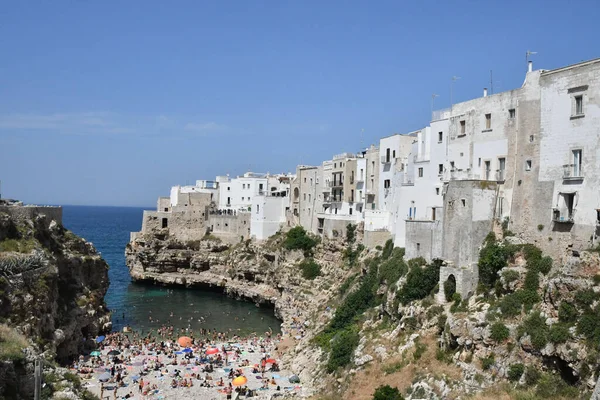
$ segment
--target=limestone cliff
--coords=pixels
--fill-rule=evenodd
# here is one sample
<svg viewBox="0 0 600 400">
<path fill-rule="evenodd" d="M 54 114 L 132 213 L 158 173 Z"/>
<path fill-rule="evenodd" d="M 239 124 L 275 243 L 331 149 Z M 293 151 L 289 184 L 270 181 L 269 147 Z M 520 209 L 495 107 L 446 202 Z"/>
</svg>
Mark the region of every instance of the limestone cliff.
<svg viewBox="0 0 600 400">
<path fill-rule="evenodd" d="M 127 262 L 134 280 L 189 286 L 218 286 L 231 295 L 274 304 L 276 313 L 282 320 L 282 328 L 287 337 L 283 363 L 301 378 L 304 389 L 294 395 L 307 398 L 315 394 L 352 399 L 370 399 L 378 386 L 388 384 L 396 385 L 408 399 L 458 398 L 467 394 L 491 398 L 576 398 L 588 395 L 597 379 L 600 329 L 600 258 L 596 252 L 572 253 L 566 265 L 556 265 L 533 246 L 507 240 L 486 242 L 481 250 L 480 288 L 470 299 L 461 299 L 450 286 L 437 287 L 440 263 L 426 264 L 423 259 L 404 260 L 404 249 L 393 249 L 391 241 L 383 248 L 366 250 L 352 238 L 321 241 L 307 252 L 286 249 L 286 234 L 279 234 L 259 245 L 249 240 L 230 247 L 212 239 L 183 243 L 167 236 L 139 236 L 126 247 Z M 321 267 L 318 273 L 303 276 L 303 266 L 313 261 Z M 452 300 L 436 303 L 446 297 Z"/>
<path fill-rule="evenodd" d="M 9 398 L 33 398 L 32 374 L 34 358 L 43 357 L 49 364 L 69 362 L 87 348 L 93 347 L 93 338 L 100 333 L 109 331 L 111 326 L 109 313 L 104 302 L 104 296 L 108 288 L 108 266 L 91 244 L 62 227 L 60 217 L 54 215 L 55 208 L 29 208 L 18 204 L 0 208 L 0 320 L 5 334 L 0 342 L 0 348 L 8 349 L 13 344 L 6 337 L 25 338 L 29 349 L 5 353 L 0 368 L 0 395 Z"/>
</svg>

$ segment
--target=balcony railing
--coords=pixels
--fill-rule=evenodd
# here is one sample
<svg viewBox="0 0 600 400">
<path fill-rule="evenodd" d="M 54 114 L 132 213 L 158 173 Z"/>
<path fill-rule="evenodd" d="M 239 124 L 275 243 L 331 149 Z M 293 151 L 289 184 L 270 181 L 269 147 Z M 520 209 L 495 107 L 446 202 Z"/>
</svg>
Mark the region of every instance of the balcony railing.
<svg viewBox="0 0 600 400">
<path fill-rule="evenodd" d="M 552 221 L 556 223 L 565 223 L 570 224 L 574 223 L 574 218 L 576 211 L 576 209 L 568 210 L 563 210 L 555 208 L 553 211 Z"/>
<path fill-rule="evenodd" d="M 583 176 L 582 165 L 578 164 L 565 164 L 567 165 L 563 165 L 563 179 L 568 180 L 578 180 L 583 179 Z"/>
</svg>

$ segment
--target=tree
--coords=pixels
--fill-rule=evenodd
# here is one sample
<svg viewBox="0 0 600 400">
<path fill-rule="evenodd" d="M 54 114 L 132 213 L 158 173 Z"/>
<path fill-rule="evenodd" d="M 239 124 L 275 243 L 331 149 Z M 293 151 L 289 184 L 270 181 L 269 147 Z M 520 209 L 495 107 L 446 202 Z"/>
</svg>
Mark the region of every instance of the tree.
<svg viewBox="0 0 600 400">
<path fill-rule="evenodd" d="M 398 388 L 387 385 L 383 386 L 383 385 L 378 387 L 375 391 L 373 396 L 373 400 L 404 400 L 404 399 L 400 392 Z"/>
</svg>

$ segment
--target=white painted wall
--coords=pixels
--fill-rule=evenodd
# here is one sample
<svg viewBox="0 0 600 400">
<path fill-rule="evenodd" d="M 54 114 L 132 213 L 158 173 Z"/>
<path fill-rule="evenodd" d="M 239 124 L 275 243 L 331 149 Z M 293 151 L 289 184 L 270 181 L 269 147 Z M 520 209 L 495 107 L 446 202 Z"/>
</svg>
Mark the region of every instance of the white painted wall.
<svg viewBox="0 0 600 400">
<path fill-rule="evenodd" d="M 259 240 L 264 240 L 276 233 L 286 221 L 286 215 L 285 211 L 289 204 L 289 197 L 279 197 L 260 195 L 255 195 L 252 200 L 251 227 L 251 236 Z"/>
</svg>

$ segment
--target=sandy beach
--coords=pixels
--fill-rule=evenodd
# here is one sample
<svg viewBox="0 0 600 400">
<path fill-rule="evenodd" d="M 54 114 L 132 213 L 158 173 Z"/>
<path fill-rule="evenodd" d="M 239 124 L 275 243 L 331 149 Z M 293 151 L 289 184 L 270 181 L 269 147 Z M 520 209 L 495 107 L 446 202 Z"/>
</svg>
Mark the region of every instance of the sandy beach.
<svg viewBox="0 0 600 400">
<path fill-rule="evenodd" d="M 131 339 L 121 334 L 113 334 L 108 336 L 90 356 L 81 356 L 78 362 L 73 365 L 73 369 L 82 379 L 86 388 L 104 400 L 117 399 L 204 399 L 211 400 L 234 398 L 246 398 L 269 399 L 287 392 L 301 390 L 301 383 L 290 383 L 292 375 L 289 371 L 279 370 L 277 348 L 279 340 L 264 337 L 236 338 L 230 340 L 185 342 L 186 339 L 170 340 L 162 340 L 158 338 Z"/>
</svg>

